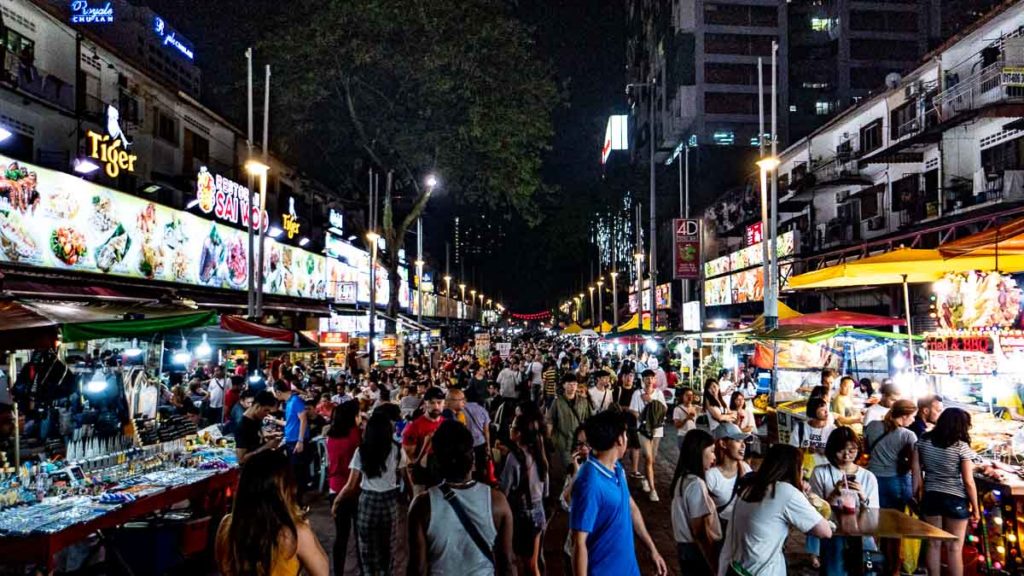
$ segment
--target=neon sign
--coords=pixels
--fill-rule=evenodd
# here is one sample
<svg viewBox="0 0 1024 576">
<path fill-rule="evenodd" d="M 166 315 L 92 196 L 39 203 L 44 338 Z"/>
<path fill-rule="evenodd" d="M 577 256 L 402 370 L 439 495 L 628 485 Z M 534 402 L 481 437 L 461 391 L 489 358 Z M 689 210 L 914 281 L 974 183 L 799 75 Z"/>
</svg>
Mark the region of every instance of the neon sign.
<svg viewBox="0 0 1024 576">
<path fill-rule="evenodd" d="M 344 220 L 343 213 L 330 208 L 329 215 L 329 221 L 330 227 L 336 229 L 338 234 L 341 235 L 344 229 Z"/>
<path fill-rule="evenodd" d="M 249 200 L 249 189 L 221 175 L 210 173 L 204 165 L 197 175 L 196 199 L 189 203 L 187 209 L 196 206 L 204 213 L 212 214 L 218 219 L 233 224 L 248 228 L 250 219 Z M 263 210 L 262 217 L 262 225 L 265 231 L 268 227 L 269 219 L 267 213 Z M 251 213 L 255 218 L 260 219 L 260 210 L 258 206 L 253 206 Z M 259 201 L 259 195 L 254 193 L 255 200 Z"/>
<path fill-rule="evenodd" d="M 137 156 L 126 151 L 131 145 L 121 127 L 119 121 L 119 112 L 114 106 L 107 106 L 107 134 L 103 135 L 88 129 L 85 135 L 89 142 L 89 156 L 103 164 L 107 175 L 112 178 L 117 178 L 121 171 L 134 172 Z"/>
<path fill-rule="evenodd" d="M 114 11 L 110 1 L 101 6 L 90 6 L 88 0 L 73 0 L 70 5 L 71 15 L 70 22 L 73 24 L 92 24 L 113 23 L 114 19 Z"/>
<path fill-rule="evenodd" d="M 294 197 L 289 197 L 289 213 L 282 215 L 282 227 L 288 238 L 292 239 L 299 233 L 301 225 L 296 214 L 294 204 Z"/>
<path fill-rule="evenodd" d="M 177 37 L 177 32 L 169 28 L 164 20 L 157 15 L 154 19 L 154 32 L 161 38 L 163 46 L 169 46 L 176 50 L 190 60 L 194 60 L 194 55 L 193 48 L 185 41 Z"/>
</svg>

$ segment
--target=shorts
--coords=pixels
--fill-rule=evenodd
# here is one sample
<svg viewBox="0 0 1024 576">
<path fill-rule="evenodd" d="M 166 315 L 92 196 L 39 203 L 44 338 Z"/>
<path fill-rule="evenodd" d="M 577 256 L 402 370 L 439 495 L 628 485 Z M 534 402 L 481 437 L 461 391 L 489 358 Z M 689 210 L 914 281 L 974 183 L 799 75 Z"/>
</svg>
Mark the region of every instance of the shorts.
<svg viewBox="0 0 1024 576">
<path fill-rule="evenodd" d="M 939 492 L 926 492 L 921 503 L 921 511 L 924 516 L 929 517 L 939 516 L 950 519 L 959 520 L 964 520 L 970 518 L 970 508 L 968 500 L 966 498 Z"/>
<path fill-rule="evenodd" d="M 650 454 L 654 455 L 655 445 L 660 439 L 660 437 L 650 438 L 642 434 L 638 434 L 639 441 L 639 445 L 643 453 Z"/>
<path fill-rule="evenodd" d="M 627 434 L 627 447 L 630 449 L 640 449 L 640 443 L 639 434 L 637 426 L 637 419 L 630 412 L 626 412 Z"/>
</svg>

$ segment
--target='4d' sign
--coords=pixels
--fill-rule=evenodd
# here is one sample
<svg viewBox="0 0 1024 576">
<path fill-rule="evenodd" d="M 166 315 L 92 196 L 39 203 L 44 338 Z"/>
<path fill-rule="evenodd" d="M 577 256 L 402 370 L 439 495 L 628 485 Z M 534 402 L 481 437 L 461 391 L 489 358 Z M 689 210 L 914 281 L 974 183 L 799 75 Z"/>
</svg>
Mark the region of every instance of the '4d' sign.
<svg viewBox="0 0 1024 576">
<path fill-rule="evenodd" d="M 189 203 L 188 207 L 198 206 L 201 211 L 207 214 L 213 213 L 216 218 L 226 222 L 248 228 L 250 218 L 249 201 L 249 189 L 233 181 L 218 174 L 212 174 L 205 166 L 200 168 L 197 178 L 196 199 Z M 269 219 L 265 210 L 262 215 L 262 225 L 265 231 L 268 227 Z M 259 218 L 259 206 L 253 206 L 251 214 Z"/>
</svg>

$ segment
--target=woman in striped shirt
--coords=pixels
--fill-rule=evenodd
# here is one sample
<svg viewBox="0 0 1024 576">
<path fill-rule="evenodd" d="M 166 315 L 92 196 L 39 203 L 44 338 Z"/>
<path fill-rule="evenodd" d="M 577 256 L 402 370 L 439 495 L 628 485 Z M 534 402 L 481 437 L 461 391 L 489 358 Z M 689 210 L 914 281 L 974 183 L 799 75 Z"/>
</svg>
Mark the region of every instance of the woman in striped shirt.
<svg viewBox="0 0 1024 576">
<path fill-rule="evenodd" d="M 974 476 L 974 462 L 977 456 L 970 446 L 971 417 L 966 411 L 956 408 L 948 408 L 942 414 L 933 430 L 923 435 L 917 444 L 912 459 L 914 493 L 918 498 L 925 521 L 956 536 L 956 540 L 944 542 L 942 546 L 946 549 L 949 575 L 961 576 L 963 572 L 962 547 L 968 520 L 975 524 L 980 518 L 980 510 Z M 939 574 L 941 549 L 936 545 L 928 545 L 926 564 L 929 574 Z"/>
</svg>

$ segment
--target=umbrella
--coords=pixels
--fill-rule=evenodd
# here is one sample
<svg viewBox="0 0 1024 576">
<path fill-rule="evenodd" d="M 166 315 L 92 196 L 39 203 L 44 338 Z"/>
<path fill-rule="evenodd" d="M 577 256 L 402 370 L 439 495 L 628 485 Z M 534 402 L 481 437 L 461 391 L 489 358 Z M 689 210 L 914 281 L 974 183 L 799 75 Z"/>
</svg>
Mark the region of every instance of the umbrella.
<svg viewBox="0 0 1024 576">
<path fill-rule="evenodd" d="M 823 312 L 804 314 L 797 317 L 780 319 L 780 325 L 825 326 L 850 326 L 854 327 L 875 326 L 906 326 L 906 319 L 897 318 L 840 310 L 831 310 Z"/>
</svg>

